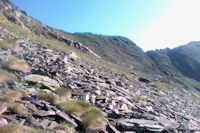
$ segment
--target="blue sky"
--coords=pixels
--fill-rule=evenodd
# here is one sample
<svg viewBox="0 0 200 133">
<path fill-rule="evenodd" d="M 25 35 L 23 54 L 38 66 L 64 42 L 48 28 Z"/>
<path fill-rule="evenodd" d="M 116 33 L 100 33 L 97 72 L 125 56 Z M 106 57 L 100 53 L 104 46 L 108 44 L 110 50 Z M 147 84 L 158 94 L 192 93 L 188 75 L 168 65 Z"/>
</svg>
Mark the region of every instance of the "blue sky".
<svg viewBox="0 0 200 133">
<path fill-rule="evenodd" d="M 199 11 L 198 6 L 199 0 L 56 0 L 10 0 L 17 6 L 28 13 L 28 15 L 48 25 L 58 29 L 73 33 L 74 32 L 90 32 L 98 34 L 109 35 L 118 35 L 127 37 L 133 41 L 144 50 L 158 49 L 160 48 L 173 47 L 193 41 L 198 40 L 198 35 L 200 35 L 198 27 L 199 23 L 198 15 Z M 187 34 L 183 34 L 183 32 L 188 32 Z"/>
</svg>

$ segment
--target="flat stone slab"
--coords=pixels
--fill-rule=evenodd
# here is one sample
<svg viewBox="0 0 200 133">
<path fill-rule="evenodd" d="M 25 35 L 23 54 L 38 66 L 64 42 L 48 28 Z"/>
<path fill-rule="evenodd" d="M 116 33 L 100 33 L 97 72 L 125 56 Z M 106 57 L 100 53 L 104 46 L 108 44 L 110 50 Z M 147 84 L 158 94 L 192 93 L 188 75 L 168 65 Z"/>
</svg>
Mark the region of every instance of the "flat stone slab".
<svg viewBox="0 0 200 133">
<path fill-rule="evenodd" d="M 143 128 L 150 131 L 155 132 L 162 132 L 164 129 L 164 127 L 158 124 L 158 122 L 152 120 L 138 119 L 121 119 L 123 120 L 118 120 L 118 122 L 130 129 L 131 129 L 132 126 L 133 130 L 135 125 L 135 129 L 138 128 Z"/>
<path fill-rule="evenodd" d="M 172 121 L 164 117 L 161 117 L 161 116 L 156 119 L 158 119 L 158 123 L 159 123 L 165 127 L 170 127 L 175 129 L 179 127 L 179 124 L 174 122 L 175 121 Z"/>
<path fill-rule="evenodd" d="M 50 86 L 59 87 L 59 83 L 55 80 L 48 78 L 50 77 L 35 74 L 31 74 L 24 77 L 24 79 L 25 81 L 30 82 L 39 83 L 44 85 L 45 86 Z"/>
</svg>

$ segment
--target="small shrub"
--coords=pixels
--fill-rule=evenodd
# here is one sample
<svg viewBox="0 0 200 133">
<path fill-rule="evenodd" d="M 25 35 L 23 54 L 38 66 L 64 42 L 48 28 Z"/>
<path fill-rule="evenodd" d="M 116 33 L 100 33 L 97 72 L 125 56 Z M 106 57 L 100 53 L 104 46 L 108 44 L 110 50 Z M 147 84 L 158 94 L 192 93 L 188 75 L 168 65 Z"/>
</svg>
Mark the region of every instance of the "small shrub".
<svg viewBox="0 0 200 133">
<path fill-rule="evenodd" d="M 79 100 L 75 102 L 76 104 L 80 106 L 83 110 L 86 110 L 90 108 L 91 106 L 92 105 L 84 101 Z"/>
<path fill-rule="evenodd" d="M 1 41 L 0 42 L 0 47 L 7 48 L 15 48 L 16 46 L 16 40 L 12 39 L 7 39 L 9 40 Z"/>
<path fill-rule="evenodd" d="M 29 115 L 28 110 L 23 104 L 16 103 L 8 105 L 8 108 L 12 110 L 13 111 L 18 114 L 22 114 L 27 115 L 28 113 Z"/>
<path fill-rule="evenodd" d="M 97 120 L 103 119 L 103 115 L 100 110 L 99 110 L 96 108 L 92 108 L 90 109 L 83 115 L 82 119 L 84 127 L 87 128 L 91 126 L 95 123 L 97 122 Z"/>
<path fill-rule="evenodd" d="M 5 70 L 1 69 L 0 70 L 0 82 L 4 82 L 5 81 L 10 80 L 15 77 L 14 76 L 14 75 Z"/>
<path fill-rule="evenodd" d="M 60 104 L 60 107 L 64 110 L 70 113 L 75 113 L 73 114 L 79 115 L 84 114 L 91 106 L 90 104 L 80 100 L 76 101 L 67 101 Z"/>
<path fill-rule="evenodd" d="M 38 98 L 45 101 L 52 103 L 56 103 L 57 102 L 57 98 L 52 94 L 48 94 L 44 92 L 38 92 L 37 95 Z"/>
<path fill-rule="evenodd" d="M 77 114 L 83 111 L 81 107 L 77 105 L 74 101 L 64 101 L 66 102 L 62 102 L 60 105 L 61 108 L 67 112 Z"/>
</svg>

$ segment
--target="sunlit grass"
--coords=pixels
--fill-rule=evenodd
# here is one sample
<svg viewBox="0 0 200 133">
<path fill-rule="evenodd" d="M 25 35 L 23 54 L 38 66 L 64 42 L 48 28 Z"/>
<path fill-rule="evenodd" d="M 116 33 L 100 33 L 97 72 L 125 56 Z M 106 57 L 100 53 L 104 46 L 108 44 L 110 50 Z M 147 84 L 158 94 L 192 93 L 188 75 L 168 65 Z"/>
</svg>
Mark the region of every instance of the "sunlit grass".
<svg viewBox="0 0 200 133">
<path fill-rule="evenodd" d="M 24 128 L 18 124 L 13 122 L 12 122 L 7 125 L 1 126 L 0 129 L 0 133 L 47 133 L 47 131 L 37 128 L 27 128 L 29 129 Z"/>
<path fill-rule="evenodd" d="M 16 40 L 12 39 L 7 39 L 9 40 L 1 41 L 0 42 L 0 47 L 5 48 L 15 48 L 16 46 Z"/>
<path fill-rule="evenodd" d="M 103 119 L 103 115 L 100 110 L 99 110 L 96 108 L 90 108 L 89 110 L 85 112 L 85 113 L 82 117 L 83 124 L 85 128 L 92 126 L 94 123 L 95 125 L 95 122 L 99 121 L 97 120 L 102 121 Z"/>
<path fill-rule="evenodd" d="M 1 69 L 0 70 L 0 82 L 2 82 L 13 79 L 14 77 L 14 75 L 13 74 L 8 72 L 8 71 Z"/>
<path fill-rule="evenodd" d="M 0 98 L 2 101 L 10 103 L 11 102 L 13 102 L 17 99 L 21 98 L 23 93 L 21 93 L 23 92 L 19 90 L 15 90 L 10 92 L 4 96 Z"/>
<path fill-rule="evenodd" d="M 45 92 L 39 91 L 41 92 L 39 92 L 36 94 L 39 99 L 52 103 L 56 103 L 58 99 L 56 98 L 57 97 L 52 94 L 48 94 Z"/>
<path fill-rule="evenodd" d="M 26 62 L 15 57 L 11 57 L 6 60 L 2 62 L 2 65 L 5 69 L 14 70 L 26 72 L 29 72 L 31 69 Z"/>
<path fill-rule="evenodd" d="M 14 112 L 18 114 L 28 115 L 29 114 L 28 109 L 23 105 L 25 104 L 13 103 L 12 104 L 8 104 L 8 108 L 12 110 Z"/>
<path fill-rule="evenodd" d="M 83 101 L 79 101 L 81 100 L 77 101 L 67 101 L 60 104 L 60 107 L 67 112 L 74 114 L 80 117 L 81 117 L 84 129 L 85 128 L 87 128 L 92 126 L 98 122 L 100 123 L 104 121 L 103 120 L 104 117 L 100 110 L 95 107 L 94 107 L 90 104 Z"/>
<path fill-rule="evenodd" d="M 78 115 L 82 114 L 90 107 L 92 106 L 90 104 L 83 101 L 64 101 L 66 102 L 62 102 L 60 105 L 61 108 L 66 111 L 70 113 L 72 113 Z"/>
</svg>

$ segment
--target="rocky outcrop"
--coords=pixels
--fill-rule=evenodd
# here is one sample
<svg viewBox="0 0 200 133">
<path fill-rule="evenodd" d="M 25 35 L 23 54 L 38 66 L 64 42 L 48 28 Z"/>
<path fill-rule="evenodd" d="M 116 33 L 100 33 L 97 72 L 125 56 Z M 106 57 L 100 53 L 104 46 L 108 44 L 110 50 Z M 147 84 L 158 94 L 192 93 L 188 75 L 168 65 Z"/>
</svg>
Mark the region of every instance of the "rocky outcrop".
<svg viewBox="0 0 200 133">
<path fill-rule="evenodd" d="M 0 9 L 1 15 L 5 16 L 8 20 L 18 25 L 31 31 L 37 35 L 42 36 L 44 36 L 48 38 L 52 37 L 58 40 L 59 41 L 63 42 L 68 45 L 71 46 L 75 47 L 77 49 L 92 55 L 98 58 L 102 58 L 99 56 L 90 49 L 87 47 L 81 44 L 80 42 L 74 41 L 58 33 L 57 31 L 50 27 L 40 23 L 40 22 L 28 16 L 27 15 L 24 11 L 22 11 L 18 8 L 16 7 L 10 2 L 6 0 L 2 0 L 1 2 L 0 0 Z"/>
</svg>

